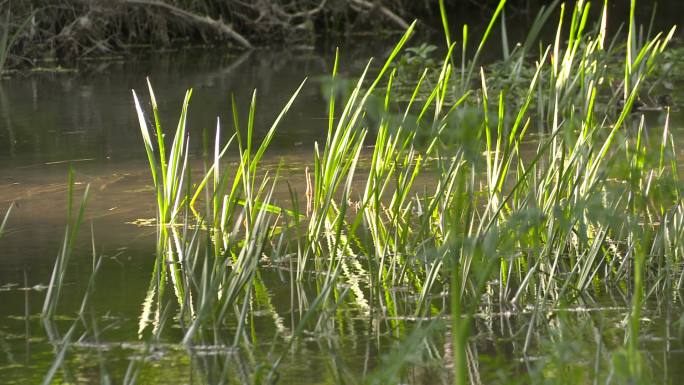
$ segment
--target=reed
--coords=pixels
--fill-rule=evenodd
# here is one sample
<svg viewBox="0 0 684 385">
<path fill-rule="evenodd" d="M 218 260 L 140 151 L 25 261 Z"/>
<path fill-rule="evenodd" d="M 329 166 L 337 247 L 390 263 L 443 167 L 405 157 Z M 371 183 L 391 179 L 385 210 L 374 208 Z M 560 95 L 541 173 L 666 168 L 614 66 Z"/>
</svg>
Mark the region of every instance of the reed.
<svg viewBox="0 0 684 385">
<path fill-rule="evenodd" d="M 6 70 L 7 62 L 11 54 L 14 47 L 21 35 L 28 26 L 35 14 L 35 11 L 23 16 L 18 26 L 12 30 L 12 22 L 10 9 L 7 9 L 4 13 L 4 18 L 0 26 L 0 73 Z"/>
<path fill-rule="evenodd" d="M 68 266 L 73 252 L 78 232 L 84 216 L 87 201 L 89 193 L 89 185 L 86 186 L 81 202 L 75 217 L 73 212 L 74 207 L 73 202 L 75 184 L 74 179 L 73 171 L 70 167 L 68 175 L 67 190 L 67 223 L 62 246 L 56 258 L 49 285 L 46 293 L 41 316 L 45 318 L 50 318 L 54 316 L 56 311 Z"/>
<path fill-rule="evenodd" d="M 624 347 L 610 352 L 613 361 L 597 358 L 596 380 L 602 371 L 623 369 L 628 380 L 646 383 L 650 380 L 640 351 L 641 309 L 647 300 L 667 298 L 682 287 L 684 274 L 675 267 L 683 263 L 682 189 L 668 117 L 654 140 L 635 105 L 675 31 L 637 40 L 632 19 L 624 45 L 606 42 L 607 1 L 594 28 L 590 27 L 590 3 L 579 0 L 572 9 L 555 2 L 536 17 L 531 33 L 533 41 L 557 5 L 560 14 L 553 42 L 534 55 L 531 41 L 511 49 L 495 67 L 477 67 L 478 58 L 503 10 L 505 1 L 499 3 L 473 57 L 465 58 L 468 30 L 465 26 L 460 50 L 452 39 L 443 1 L 440 6 L 447 47 L 441 66 L 423 71 L 411 84 L 395 61 L 415 31 L 413 23 L 378 69 L 371 60 L 342 101 L 334 88 L 340 77 L 337 56 L 332 71 L 325 142 L 313 147 L 311 188 L 306 211 L 300 208 L 297 190 L 283 181 L 281 168 L 269 169 L 262 164 L 280 121 L 293 104 L 304 83 L 293 93 L 258 146 L 255 142 L 256 91 L 250 101 L 245 125 L 236 100 L 232 100 L 233 132 L 225 139 L 218 121 L 211 154 L 198 178 L 189 155 L 186 122 L 191 92 L 187 92 L 173 140 L 167 149 L 152 86 L 149 91 L 155 130 L 149 129 L 145 112 L 134 92 L 134 100 L 155 192 L 158 227 L 157 259 L 140 320 L 139 336 L 160 336 L 172 310 L 188 349 L 204 346 L 229 346 L 250 355 L 258 341 L 254 309 L 259 306 L 267 312 L 276 332 L 265 363 L 250 359 L 255 369 L 240 380 L 256 383 L 275 382 L 285 357 L 305 344 L 306 335 L 334 339 L 344 333 L 348 313 L 403 341 L 387 354 L 382 367 L 366 377 L 368 383 L 397 382 L 410 359 L 428 354 L 450 364 L 450 383 L 476 382 L 478 357 L 470 342 L 478 324 L 505 313 L 528 317 L 516 331 L 515 353 L 524 356 L 539 347 L 537 330 L 560 333 L 546 318 L 566 306 L 581 305 L 599 291 L 625 293 L 629 307 Z M 272 267 L 286 271 L 281 277 L 290 284 L 290 316 L 273 304 L 266 273 Z M 291 206 L 273 199 L 278 188 L 291 194 Z M 430 340 L 443 334 L 449 351 L 441 353 Z M 558 351 L 547 361 L 556 368 L 566 365 Z M 227 154 L 233 154 L 237 167 L 225 167 Z M 216 365 L 226 372 L 230 360 Z M 166 298 L 169 286 L 176 298 Z"/>
<path fill-rule="evenodd" d="M 6 225 L 9 218 L 12 210 L 14 207 L 14 203 L 15 202 L 11 203 L 6 212 L 3 218 L 2 223 L 0 223 L 0 237 L 4 234 Z"/>
</svg>

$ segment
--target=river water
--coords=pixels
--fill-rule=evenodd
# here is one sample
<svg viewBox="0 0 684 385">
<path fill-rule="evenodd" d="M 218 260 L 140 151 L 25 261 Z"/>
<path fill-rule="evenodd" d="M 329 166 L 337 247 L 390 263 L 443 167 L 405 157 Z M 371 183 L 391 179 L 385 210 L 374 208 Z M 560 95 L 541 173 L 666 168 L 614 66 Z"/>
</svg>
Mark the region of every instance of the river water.
<svg viewBox="0 0 684 385">
<path fill-rule="evenodd" d="M 133 105 L 131 89 L 137 90 L 142 100 L 147 100 L 145 77 L 150 76 L 167 130 L 174 129 L 185 89 L 194 88 L 188 124 L 193 158 L 201 163 L 203 130 L 213 135 L 217 115 L 229 132 L 231 92 L 245 116 L 253 88 L 257 88 L 257 133 L 262 135 L 304 77 L 308 76 L 307 84 L 279 129 L 264 164 L 269 167 L 284 163 L 284 173 L 293 186 L 304 186 L 304 169 L 312 160 L 312 142 L 323 139 L 327 131 L 326 104 L 321 88 L 331 69 L 334 54 L 308 51 L 260 51 L 239 55 L 189 50 L 79 64 L 78 72 L 42 73 L 15 76 L 0 82 L 0 213 L 12 202 L 16 203 L 0 246 L 0 384 L 40 383 L 49 370 L 60 348 L 53 333 L 63 334 L 74 318 L 68 310 L 50 326 L 40 321 L 39 315 L 55 257 L 61 245 L 65 221 L 67 166 L 73 165 L 78 195 L 90 183 L 91 195 L 77 250 L 68 271 L 62 303 L 64 309 L 78 308 L 91 271 L 91 234 L 98 254 L 106 255 L 92 303 L 100 317 L 101 341 L 79 341 L 63 366 L 65 380 L 80 383 L 96 383 L 107 373 L 120 383 L 130 362 L 144 353 L 135 331 L 155 258 L 155 227 L 140 225 L 155 215 L 155 204 L 147 164 Z M 306 340 L 299 352 L 282 363 L 281 383 L 313 384 L 350 383 L 381 365 L 380 356 L 395 343 L 395 336 L 377 332 L 382 327 L 350 310 L 336 337 Z M 566 334 L 557 348 L 560 359 L 603 354 L 594 335 L 603 333 L 607 342 L 617 345 L 628 300 L 607 295 L 600 303 L 561 311 L 549 324 L 548 333 Z M 684 376 L 683 322 L 681 298 L 666 304 L 648 304 L 645 311 L 644 351 L 654 368 L 663 372 L 662 379 L 675 383 Z M 139 383 L 178 384 L 211 382 L 212 362 L 217 356 L 207 352 L 190 354 L 181 346 L 171 343 L 179 338 L 171 331 L 167 344 L 158 344 L 150 354 Z M 515 345 L 523 342 L 530 314 L 522 313 L 477 321 L 492 333 L 476 336 L 470 352 L 495 360 L 505 358 L 496 368 L 545 372 L 534 365 L 537 358 L 517 355 Z M 259 341 L 252 352 L 231 352 L 231 381 L 239 384 L 259 359 L 265 359 L 278 324 L 275 313 L 286 318 L 291 310 L 290 286 L 278 270 L 265 270 L 263 281 L 276 311 L 258 313 Z M 418 385 L 446 381 L 440 361 L 414 363 L 405 380 Z M 341 75 L 358 74 L 369 54 L 384 58 L 386 49 L 370 49 L 341 54 Z M 442 336 L 430 347 L 448 356 L 449 345 Z M 494 370 L 480 374 L 483 380 L 499 378 L 502 374 Z M 673 129 L 682 131 L 682 114 L 673 117 Z M 535 341 L 542 355 L 543 341 Z M 591 364 L 577 363 L 580 371 Z M 228 164 L 236 160 L 228 154 Z M 663 119 L 656 113 L 651 119 Z"/>
</svg>

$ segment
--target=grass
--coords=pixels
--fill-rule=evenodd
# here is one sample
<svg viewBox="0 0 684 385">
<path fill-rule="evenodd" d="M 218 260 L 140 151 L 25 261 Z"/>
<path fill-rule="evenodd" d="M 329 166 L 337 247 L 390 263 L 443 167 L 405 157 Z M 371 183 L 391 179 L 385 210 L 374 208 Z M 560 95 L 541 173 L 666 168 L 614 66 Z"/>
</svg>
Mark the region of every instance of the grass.
<svg viewBox="0 0 684 385">
<path fill-rule="evenodd" d="M 8 220 L 10 216 L 11 212 L 14 207 L 14 203 L 12 203 L 8 208 L 3 218 L 2 223 L 0 223 L 0 237 L 4 234 L 5 228 Z"/>
<path fill-rule="evenodd" d="M 242 137 L 235 104 L 232 111 L 241 162 L 236 175 L 218 176 L 221 155 L 218 132 L 212 169 L 214 184 L 206 207 L 213 207 L 210 244 L 214 243 L 213 252 L 205 256 L 201 274 L 191 272 L 186 285 L 174 284 L 190 324 L 183 342 L 190 345 L 205 328 L 217 339 L 217 325 L 227 324 L 230 313 L 237 323 L 233 345 L 249 340 L 244 334 L 258 274 L 258 258 L 269 249 L 294 256 L 295 282 L 305 281 L 309 268 L 323 276 L 315 301 L 301 309 L 301 319 L 289 340 L 290 345 L 315 316 L 319 325 L 326 317 L 335 280 L 348 286 L 343 296 L 367 317 L 400 316 L 432 317 L 450 314 L 455 384 L 468 383 L 467 343 L 482 294 L 493 290 L 500 306 L 529 304 L 538 309 L 571 305 L 597 281 L 611 288 L 628 287 L 632 302 L 626 349 L 630 378 L 643 379 L 639 355 L 639 311 L 646 292 L 660 295 L 646 284 L 665 280 L 671 288 L 676 277 L 659 269 L 653 278 L 643 275 L 649 260 L 665 260 L 682 248 L 679 237 L 661 240 L 675 229 L 664 226 L 666 214 L 679 218 L 681 186 L 673 159 L 671 132 L 664 131 L 655 156 L 648 159 L 644 126 L 631 116 L 632 106 L 643 84 L 675 31 L 638 44 L 633 33 L 628 33 L 622 85 L 624 102 L 617 114 L 612 113 L 606 67 L 595 64 L 615 56 L 606 50 L 605 9 L 595 35 L 585 35 L 589 4 L 579 1 L 571 12 L 567 39 L 562 39 L 566 10 L 563 3 L 555 43 L 543 50 L 529 76 L 512 79 L 512 88 L 526 87 L 517 103 L 508 102 L 506 88 L 490 87 L 487 72 L 481 69 L 479 88 L 470 83 L 478 58 L 505 2 L 501 1 L 472 58 L 458 75 L 452 65 L 453 44 L 447 31 L 449 54 L 429 83 L 420 78 L 403 110 L 393 103 L 393 80 L 397 71 L 390 66 L 414 30 L 412 25 L 374 78 L 367 80 L 369 64 L 343 103 L 339 117 L 334 90 L 330 97 L 328 135 L 324 144 L 314 148 L 313 185 L 308 223 L 302 223 L 296 207 L 283 209 L 270 200 L 277 178 L 256 182 L 256 170 L 274 132 L 272 127 L 256 154 L 252 157 L 254 102 L 250 108 L 246 143 Z M 375 141 L 365 182 L 356 176 L 372 123 Z M 418 294 L 400 310 L 390 300 L 394 288 L 407 286 Z M 529 131 L 544 133 L 531 156 L 521 153 Z M 173 186 L 163 202 L 176 195 L 173 213 L 167 220 L 174 221 L 181 202 L 190 197 L 175 194 L 183 189 Z M 525 50 L 509 53 L 507 60 L 521 69 L 527 59 Z M 451 299 L 447 306 L 435 304 L 431 296 L 447 288 Z M 186 172 L 172 159 L 168 180 L 182 179 Z M 458 113 L 469 111 L 479 117 L 468 127 Z M 417 192 L 416 181 L 430 176 L 436 180 Z M 197 245 L 198 232 L 175 243 Z M 297 235 L 293 240 L 286 237 L 293 221 Z M 419 144 L 420 130 L 427 130 L 427 143 Z M 186 134 L 179 124 L 174 145 Z M 233 259 L 233 268 L 224 268 L 220 261 Z M 220 185 L 231 180 L 233 188 L 222 191 Z M 655 185 L 665 189 L 669 195 L 652 191 Z M 151 141 L 142 129 L 148 153 Z M 546 11 L 538 19 L 540 24 L 549 17 Z M 145 120 L 136 98 L 141 123 Z M 206 217 L 189 216 L 202 223 Z M 199 264 L 192 256 L 189 266 Z M 288 242 L 297 244 L 290 252 Z M 332 71 L 335 83 L 337 63 Z M 240 235 L 241 242 L 229 242 Z"/>
<path fill-rule="evenodd" d="M 35 14 L 35 10 L 24 17 L 16 28 L 12 32 L 11 17 L 11 13 L 9 8 L 4 13 L 4 17 L 0 26 L 0 73 L 6 69 L 7 61 L 11 54 L 11 52 L 17 41 L 20 36 L 28 26 Z"/>
<path fill-rule="evenodd" d="M 510 70 L 494 72 L 476 65 L 505 4 L 501 0 L 472 58 L 461 57 L 460 70 L 445 11 L 441 13 L 448 48 L 440 67 L 423 71 L 410 87 L 401 67 L 393 65 L 415 30 L 413 23 L 377 71 L 371 60 L 346 97 L 339 100 L 337 57 L 332 71 L 326 141 L 314 146 L 311 186 L 304 211 L 299 190 L 281 177 L 281 169 L 266 170 L 261 163 L 282 119 L 294 103 L 305 82 L 296 89 L 258 145 L 255 141 L 256 90 L 252 97 L 245 122 L 235 99 L 232 104 L 233 132 L 226 138 L 218 121 L 211 156 L 205 159 L 205 171 L 194 179 L 186 122 L 192 91 L 187 91 L 173 139 L 165 140 L 152 85 L 148 86 L 154 129 L 150 129 L 143 105 L 134 92 L 134 102 L 154 186 L 158 228 L 157 257 L 139 321 L 138 337 L 149 342 L 160 341 L 171 323 L 182 331 L 180 341 L 203 368 L 206 383 L 227 382 L 232 361 L 245 355 L 251 369 L 241 374 L 241 383 L 275 383 L 288 355 L 306 347 L 313 336 L 332 352 L 339 351 L 352 316 L 393 338 L 400 340 L 373 372 L 354 379 L 330 353 L 339 382 L 396 383 L 406 378 L 406 368 L 427 357 L 450 368 L 446 381 L 456 384 L 476 383 L 486 362 L 473 347 L 473 335 L 500 314 L 512 314 L 524 320 L 513 335 L 515 357 L 549 350 L 542 362 L 559 373 L 528 367 L 521 377 L 558 383 L 610 381 L 615 372 L 631 383 L 650 383 L 655 380 L 642 349 L 642 307 L 649 301 L 665 302 L 682 289 L 684 238 L 681 183 L 669 121 L 655 133 L 633 106 L 673 36 L 675 29 L 640 40 L 635 37 L 634 2 L 625 43 L 606 42 L 607 2 L 595 27 L 589 23 L 589 2 L 578 1 L 572 11 L 561 4 L 555 40 L 531 59 L 532 43 L 513 48 L 499 66 Z M 586 332 L 554 323 L 568 324 L 563 309 L 592 305 L 603 292 L 621 295 L 628 307 L 622 345 L 607 348 L 600 331 L 595 332 L 596 356 L 593 373 L 583 374 L 568 357 L 578 347 L 561 334 Z M 84 206 L 71 218 L 43 310 L 47 318 L 54 314 L 64 273 Z M 275 326 L 268 354 L 257 359 L 254 352 L 262 343 L 255 309 L 266 312 Z M 290 287 L 288 310 L 276 304 L 273 282 L 264 277 L 275 268 Z M 191 352 L 212 347 L 237 351 L 211 363 Z M 557 3 L 540 12 L 531 30 L 536 36 Z M 125 383 L 134 383 L 141 368 L 130 366 Z M 290 191 L 290 202 L 277 202 L 275 190 Z M 225 154 L 236 154 L 237 167 L 225 167 Z M 462 53 L 466 53 L 467 27 L 463 28 Z M 592 319 L 598 331 L 607 321 Z"/>
<path fill-rule="evenodd" d="M 45 297 L 42 313 L 42 317 L 46 318 L 50 318 L 54 316 L 60 299 L 61 291 L 64 286 L 64 280 L 71 257 L 73 253 L 77 235 L 82 222 L 89 193 L 89 184 L 86 188 L 79 208 L 75 217 L 73 216 L 74 178 L 73 171 L 70 167 L 68 175 L 67 208 L 67 223 L 62 246 L 56 258 L 49 285 Z"/>
</svg>

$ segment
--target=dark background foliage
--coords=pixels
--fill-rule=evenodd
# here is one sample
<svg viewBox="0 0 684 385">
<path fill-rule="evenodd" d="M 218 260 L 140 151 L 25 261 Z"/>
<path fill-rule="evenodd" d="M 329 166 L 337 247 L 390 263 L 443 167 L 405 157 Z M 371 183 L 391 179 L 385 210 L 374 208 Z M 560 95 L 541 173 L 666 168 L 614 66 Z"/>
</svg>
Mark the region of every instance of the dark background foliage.
<svg viewBox="0 0 684 385">
<path fill-rule="evenodd" d="M 441 30 L 438 1 L 434 0 L 0 0 L 2 33 L 7 33 L 9 45 L 8 66 L 34 65 L 42 59 L 66 60 L 90 56 L 101 56 L 128 51 L 137 47 L 160 47 L 206 44 L 229 44 L 240 47 L 292 44 L 313 46 L 332 36 L 348 36 L 356 34 L 401 31 L 414 19 L 418 19 L 427 33 L 440 34 Z M 445 0 L 451 20 L 454 24 L 468 23 L 472 26 L 485 23 L 499 1 L 457 0 Z M 520 26 L 530 20 L 541 6 L 553 2 L 542 0 L 508 0 L 506 10 L 508 18 Z M 673 24 L 684 11 L 684 1 L 670 0 L 659 3 L 657 20 L 659 24 Z M 630 0 L 610 0 L 611 14 L 617 16 L 623 8 L 626 19 Z M 656 3 L 652 1 L 639 1 L 640 17 L 647 23 Z M 598 2 L 592 6 L 597 11 L 603 3 Z"/>
</svg>

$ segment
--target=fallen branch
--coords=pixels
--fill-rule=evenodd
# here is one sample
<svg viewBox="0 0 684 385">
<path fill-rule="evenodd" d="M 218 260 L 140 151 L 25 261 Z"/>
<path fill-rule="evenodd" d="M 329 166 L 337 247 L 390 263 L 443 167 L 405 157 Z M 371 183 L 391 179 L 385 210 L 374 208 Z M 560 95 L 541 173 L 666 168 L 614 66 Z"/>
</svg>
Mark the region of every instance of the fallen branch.
<svg viewBox="0 0 684 385">
<path fill-rule="evenodd" d="M 202 16 L 174 6 L 157 0 L 119 0 L 119 3 L 133 5 L 157 7 L 165 10 L 172 14 L 191 22 L 211 28 L 231 38 L 244 47 L 249 49 L 253 48 L 252 44 L 244 37 L 229 26 L 220 20 L 215 20 L 208 16 Z"/>
<path fill-rule="evenodd" d="M 286 18 L 289 20 L 296 18 L 303 17 L 311 17 L 315 15 L 324 10 L 325 7 L 328 0 L 321 0 L 321 2 L 315 7 L 309 10 L 306 10 L 294 13 L 289 13 L 285 11 L 276 3 L 273 4 L 273 9 L 277 14 Z"/>
<path fill-rule="evenodd" d="M 369 10 L 377 9 L 380 13 L 403 29 L 405 30 L 409 28 L 409 24 L 405 20 L 389 9 L 378 2 L 374 3 L 364 0 L 351 0 L 352 3 Z"/>
</svg>

